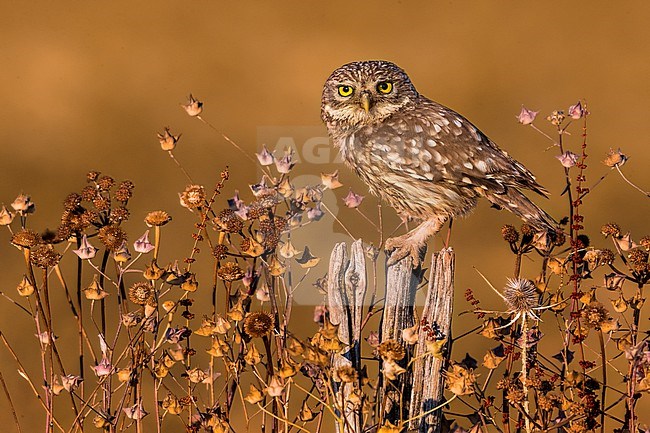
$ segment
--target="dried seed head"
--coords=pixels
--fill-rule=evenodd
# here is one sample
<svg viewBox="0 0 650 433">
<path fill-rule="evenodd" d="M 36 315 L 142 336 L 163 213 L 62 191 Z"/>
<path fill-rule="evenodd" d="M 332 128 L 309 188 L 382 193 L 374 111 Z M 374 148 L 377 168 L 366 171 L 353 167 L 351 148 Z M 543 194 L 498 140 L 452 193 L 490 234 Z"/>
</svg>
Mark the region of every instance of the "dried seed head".
<svg viewBox="0 0 650 433">
<path fill-rule="evenodd" d="M 598 261 L 603 264 L 604 264 L 608 265 L 613 263 L 615 259 L 615 255 L 614 252 L 608 249 L 602 249 L 604 250 L 600 250 Z"/>
<path fill-rule="evenodd" d="M 503 295 L 508 306 L 513 312 L 527 312 L 539 306 L 539 299 L 534 282 L 527 279 L 515 278 L 513 279 L 509 279 L 503 291 Z"/>
<path fill-rule="evenodd" d="M 501 230 L 502 236 L 505 241 L 509 243 L 516 243 L 519 239 L 519 234 L 515 227 L 511 225 L 504 225 Z"/>
<path fill-rule="evenodd" d="M 620 236 L 621 232 L 620 226 L 618 224 L 614 223 L 608 223 L 604 225 L 603 225 L 601 229 L 601 233 L 606 237 L 611 236 L 616 237 Z"/>
<path fill-rule="evenodd" d="M 217 225 L 223 230 L 230 233 L 239 233 L 243 228 L 243 222 L 237 215 L 234 210 L 230 209 L 225 209 L 220 212 L 218 217 L 214 220 Z"/>
<path fill-rule="evenodd" d="M 101 176 L 97 181 L 97 185 L 100 191 L 107 191 L 111 189 L 114 185 L 115 181 L 112 177 L 108 176 Z"/>
<path fill-rule="evenodd" d="M 635 270 L 640 272 L 644 271 L 647 267 L 648 263 L 648 252 L 642 249 L 635 249 L 630 251 L 628 255 L 628 259 L 632 266 Z"/>
<path fill-rule="evenodd" d="M 123 203 L 127 202 L 132 196 L 133 194 L 131 189 L 125 186 L 124 187 L 124 183 L 125 182 L 121 183 L 117 190 L 115 191 L 114 196 L 115 200 L 116 200 Z"/>
<path fill-rule="evenodd" d="M 92 185 L 86 185 L 81 191 L 81 195 L 82 199 L 88 202 L 91 202 L 97 197 L 98 191 L 96 187 Z"/>
<path fill-rule="evenodd" d="M 522 224 L 520 228 L 521 234 L 524 236 L 528 237 L 532 237 L 535 235 L 536 231 L 533 227 L 527 224 Z"/>
<path fill-rule="evenodd" d="M 129 219 L 130 213 L 126 207 L 121 206 L 116 208 L 111 209 L 109 217 L 109 221 L 113 224 L 118 224 Z"/>
<path fill-rule="evenodd" d="M 602 303 L 595 301 L 590 303 L 587 307 L 583 308 L 581 312 L 581 316 L 587 326 L 592 328 L 599 329 L 607 322 L 611 319 L 610 315 L 608 311 Z"/>
<path fill-rule="evenodd" d="M 233 281 L 239 280 L 243 278 L 245 274 L 241 267 L 235 262 L 227 262 L 219 269 L 217 273 L 220 278 L 226 281 L 232 282 Z"/>
<path fill-rule="evenodd" d="M 34 265 L 42 269 L 47 269 L 47 268 L 56 266 L 59 262 L 62 255 L 53 250 L 50 246 L 46 245 L 39 245 L 31 251 L 30 258 L 30 262 Z"/>
<path fill-rule="evenodd" d="M 337 380 L 344 383 L 353 383 L 358 381 L 358 372 L 352 366 L 348 365 L 344 365 L 337 368 L 334 373 L 334 377 L 339 379 Z"/>
<path fill-rule="evenodd" d="M 63 203 L 65 211 L 66 210 L 75 210 L 81 205 L 82 197 L 80 194 L 74 193 L 70 193 L 66 198 Z"/>
<path fill-rule="evenodd" d="M 12 235 L 11 243 L 18 246 L 26 248 L 32 248 L 42 243 L 42 239 L 40 235 L 36 232 L 30 229 L 24 229 Z"/>
<path fill-rule="evenodd" d="M 270 314 L 264 311 L 257 311 L 249 314 L 244 320 L 244 330 L 246 334 L 253 338 L 262 337 L 269 334 L 273 328 L 274 320 Z"/>
<path fill-rule="evenodd" d="M 179 193 L 180 205 L 191 210 L 204 206 L 206 199 L 205 191 L 203 186 L 197 185 L 188 185 L 183 193 Z"/>
<path fill-rule="evenodd" d="M 639 241 L 639 245 L 646 249 L 646 250 L 650 250 L 650 236 L 643 236 Z"/>
<path fill-rule="evenodd" d="M 97 195 L 93 200 L 92 202 L 95 208 L 100 212 L 109 210 L 110 208 L 110 200 L 100 195 Z"/>
<path fill-rule="evenodd" d="M 96 171 L 89 171 L 86 176 L 88 182 L 95 182 L 99 177 L 100 176 L 100 172 Z"/>
<path fill-rule="evenodd" d="M 127 238 L 126 233 L 119 227 L 114 225 L 111 225 L 100 228 L 98 238 L 107 249 L 112 250 L 116 250 L 120 248 Z"/>
<path fill-rule="evenodd" d="M 218 260 L 222 260 L 226 258 L 226 254 L 228 250 L 227 246 L 223 244 L 219 244 L 214 247 L 212 251 L 212 255 Z"/>
<path fill-rule="evenodd" d="M 565 115 L 563 111 L 559 110 L 554 110 L 547 118 L 548 121 L 555 126 L 558 126 L 562 124 L 565 118 Z"/>
<path fill-rule="evenodd" d="M 403 346 L 395 340 L 391 339 L 383 342 L 377 347 L 377 351 L 381 358 L 385 360 L 399 361 L 404 358 L 405 354 L 405 350 Z"/>
<path fill-rule="evenodd" d="M 163 226 L 173 219 L 171 217 L 167 212 L 163 211 L 154 211 L 149 213 L 148 213 L 144 220 L 146 224 L 150 227 L 155 226 Z"/>
<path fill-rule="evenodd" d="M 628 160 L 627 156 L 622 153 L 620 149 L 614 150 L 615 149 L 610 149 L 606 157 L 603 161 L 604 164 L 609 167 L 621 166 Z"/>
<path fill-rule="evenodd" d="M 130 300 L 134 303 L 138 305 L 145 305 L 153 295 L 154 290 L 150 283 L 144 282 L 137 282 L 129 288 L 128 296 Z"/>
</svg>

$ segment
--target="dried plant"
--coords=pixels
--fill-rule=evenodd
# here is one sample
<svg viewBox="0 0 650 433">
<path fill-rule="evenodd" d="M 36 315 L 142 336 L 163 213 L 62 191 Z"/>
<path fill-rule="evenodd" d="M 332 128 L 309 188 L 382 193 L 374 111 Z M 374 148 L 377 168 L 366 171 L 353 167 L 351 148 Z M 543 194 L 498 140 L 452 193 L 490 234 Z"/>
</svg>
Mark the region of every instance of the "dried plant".
<svg viewBox="0 0 650 433">
<path fill-rule="evenodd" d="M 650 237 L 635 238 L 613 222 L 601 226 L 603 238 L 594 242 L 586 234 L 583 203 L 606 176 L 587 187 L 587 110 L 584 101 L 547 116 L 556 139 L 535 124 L 537 112 L 523 108 L 517 120 L 546 136 L 558 152 L 559 170 L 566 183 L 567 216 L 556 237 L 541 236 L 525 224 L 518 228 L 506 224 L 500 230 L 515 265 L 502 273 L 509 278 L 501 290 L 492 286 L 504 304 L 503 311 L 483 310 L 472 288 L 464 292 L 477 326 L 453 336 L 441 333 L 436 324 L 419 319 L 398 338 L 381 340 L 373 317 L 382 311 L 379 260 L 384 234 L 382 219 L 365 213 L 363 196 L 350 190 L 340 199 L 346 208 L 336 216 L 323 201 L 324 193 L 341 187 L 337 172 L 321 174 L 321 184 L 297 186 L 291 176 L 297 159 L 290 148 L 279 156 L 264 148 L 253 157 L 202 117 L 204 104 L 192 96 L 181 107 L 247 158 L 264 174 L 259 183 L 250 186 L 250 193 L 224 200 L 220 197 L 231 174 L 226 166 L 211 188 L 196 182 L 174 154 L 182 149 L 181 137 L 166 127 L 158 136 L 162 148 L 187 178 L 188 184 L 178 195 L 181 206 L 195 217 L 191 250 L 167 263 L 161 261 L 167 231 L 188 229 L 175 226 L 170 210 L 156 210 L 147 214 L 136 237 L 125 230 L 135 185 L 91 170 L 82 189 L 66 196 L 58 229 L 39 233 L 28 225 L 36 206 L 25 193 L 0 210 L 0 223 L 11 232 L 11 242 L 24 258 L 24 270 L 16 273 L 17 293 L 3 296 L 18 313 L 31 318 L 32 329 L 2 330 L 0 340 L 16 365 L 1 368 L 5 372 L 18 368 L 43 416 L 45 432 L 105 431 L 198 431 L 329 432 L 400 432 L 427 412 L 408 417 L 387 415 L 382 387 L 393 387 L 403 403 L 407 398 L 395 384 L 415 367 L 418 337 L 424 334 L 425 356 L 444 360 L 447 401 L 428 412 L 444 407 L 442 431 L 532 432 L 645 431 L 636 404 L 650 391 L 650 351 L 643 291 L 650 277 Z M 310 337 L 306 326 L 291 316 L 295 290 L 328 290 L 327 278 L 317 279 L 316 289 L 304 288 L 308 276 L 322 267 L 307 245 L 293 245 L 293 232 L 320 220 L 327 213 L 353 238 L 354 230 L 346 220 L 357 217 L 377 230 L 378 244 L 364 244 L 373 273 L 359 331 L 366 341 L 359 349 L 359 364 L 334 362 L 346 345 L 326 305 L 316 306 Z M 494 340 L 495 347 L 483 354 L 481 366 L 473 355 L 454 352 L 471 338 Z M 41 371 L 35 373 L 14 350 L 16 339 L 31 338 Z M 623 174 L 622 167 L 629 159 L 619 150 L 610 150 L 603 164 L 646 195 Z M 576 154 L 568 149 L 568 127 L 582 123 Z M 211 263 L 212 278 L 200 280 L 195 271 L 197 259 Z M 18 431 L 23 431 L 9 389 L 0 377 Z M 73 366 L 60 355 L 74 347 L 79 361 Z M 61 257 L 76 256 L 76 270 L 64 269 Z M 55 298 L 65 298 L 69 312 L 52 310 Z M 196 292 L 210 292 L 210 303 L 196 302 Z M 543 342 L 551 337 L 562 344 L 546 347 Z"/>
</svg>

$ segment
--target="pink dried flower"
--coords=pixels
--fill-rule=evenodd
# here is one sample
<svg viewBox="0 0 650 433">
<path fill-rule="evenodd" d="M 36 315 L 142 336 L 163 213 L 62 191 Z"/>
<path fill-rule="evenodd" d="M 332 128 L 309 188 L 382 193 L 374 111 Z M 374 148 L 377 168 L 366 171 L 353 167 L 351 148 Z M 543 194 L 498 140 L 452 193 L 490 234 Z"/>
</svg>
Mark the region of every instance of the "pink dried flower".
<svg viewBox="0 0 650 433">
<path fill-rule="evenodd" d="M 521 110 L 518 116 L 517 117 L 518 121 L 523 125 L 527 125 L 532 124 L 539 111 L 533 111 L 526 108 L 522 105 Z"/>
<path fill-rule="evenodd" d="M 188 102 L 185 104 L 181 104 L 182 108 L 186 111 L 188 115 L 194 117 L 199 115 L 202 111 L 203 103 L 194 98 L 191 93 L 188 98 Z"/>
<path fill-rule="evenodd" d="M 83 260 L 90 259 L 94 258 L 98 249 L 92 246 L 89 242 L 86 234 L 83 234 L 81 242 L 79 248 L 73 251 L 79 258 Z"/>
<path fill-rule="evenodd" d="M 572 105 L 569 107 L 568 114 L 571 118 L 575 120 L 579 119 L 585 115 L 588 113 L 584 110 L 584 109 L 580 101 L 579 100 L 576 104 Z"/>
<path fill-rule="evenodd" d="M 142 236 L 135 241 L 133 245 L 135 251 L 142 254 L 146 254 L 154 249 L 154 245 L 150 243 L 148 238 L 149 230 L 147 230 Z"/>
<path fill-rule="evenodd" d="M 277 171 L 282 174 L 286 174 L 290 172 L 290 171 L 296 163 L 293 159 L 293 150 L 289 148 L 286 149 L 283 157 L 275 160 L 275 163 Z"/>
<path fill-rule="evenodd" d="M 92 369 L 98 377 L 101 377 L 106 376 L 111 374 L 113 370 L 113 366 L 112 365 L 106 356 L 103 356 L 101 361 L 98 365 L 90 367 L 92 368 Z"/>
<path fill-rule="evenodd" d="M 257 153 L 256 154 L 257 157 L 259 162 L 261 166 L 267 166 L 273 164 L 275 159 L 272 153 L 269 152 L 266 146 L 267 145 L 263 145 L 263 148 L 261 152 Z"/>
<path fill-rule="evenodd" d="M 564 154 L 557 156 L 556 157 L 565 168 L 569 168 L 575 166 L 580 156 L 570 151 L 566 151 Z"/>
<path fill-rule="evenodd" d="M 364 196 L 359 195 L 355 193 L 350 189 L 348 194 L 343 200 L 345 204 L 348 208 L 356 208 L 360 205 L 364 198 Z"/>
</svg>

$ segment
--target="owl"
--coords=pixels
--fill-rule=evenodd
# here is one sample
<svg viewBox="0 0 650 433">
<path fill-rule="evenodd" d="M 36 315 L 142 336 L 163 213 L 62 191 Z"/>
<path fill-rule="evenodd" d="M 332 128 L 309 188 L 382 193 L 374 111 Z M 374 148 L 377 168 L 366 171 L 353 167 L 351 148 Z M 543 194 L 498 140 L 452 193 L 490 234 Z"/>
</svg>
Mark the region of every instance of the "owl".
<svg viewBox="0 0 650 433">
<path fill-rule="evenodd" d="M 547 192 L 535 179 L 531 172 L 501 149 L 475 126 L 460 114 L 419 94 L 404 70 L 389 61 L 361 61 L 343 65 L 331 74 L 324 85 L 322 96 L 321 115 L 333 143 L 339 150 L 345 162 L 368 186 L 371 192 L 387 202 L 403 219 L 416 221 L 420 224 L 406 234 L 386 240 L 385 249 L 390 252 L 389 265 L 411 255 L 415 267 L 419 264 L 419 255 L 428 238 L 437 233 L 446 222 L 453 218 L 466 215 L 476 204 L 480 197 L 486 198 L 494 207 L 508 209 L 540 232 L 555 233 L 557 224 L 550 216 L 520 192 L 527 189 L 546 197 Z"/>
</svg>

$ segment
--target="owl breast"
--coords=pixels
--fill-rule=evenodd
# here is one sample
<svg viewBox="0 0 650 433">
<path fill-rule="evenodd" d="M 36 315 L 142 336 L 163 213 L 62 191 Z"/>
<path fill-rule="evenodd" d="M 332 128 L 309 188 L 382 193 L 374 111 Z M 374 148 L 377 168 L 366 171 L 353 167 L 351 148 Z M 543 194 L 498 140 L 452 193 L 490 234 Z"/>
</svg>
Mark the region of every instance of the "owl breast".
<svg viewBox="0 0 650 433">
<path fill-rule="evenodd" d="M 410 153 L 402 146 L 396 146 L 386 149 L 390 144 L 384 143 L 382 149 L 378 149 L 376 142 L 369 142 L 353 133 L 336 139 L 334 143 L 340 150 L 344 160 L 368 186 L 371 193 L 385 201 L 403 217 L 419 220 L 425 220 L 433 217 L 450 218 L 464 215 L 476 205 L 478 194 L 472 189 L 444 180 L 443 173 L 431 172 L 436 169 Z M 414 164 L 419 165 L 417 170 L 413 169 Z"/>
</svg>

